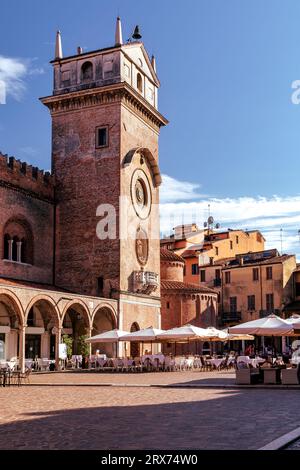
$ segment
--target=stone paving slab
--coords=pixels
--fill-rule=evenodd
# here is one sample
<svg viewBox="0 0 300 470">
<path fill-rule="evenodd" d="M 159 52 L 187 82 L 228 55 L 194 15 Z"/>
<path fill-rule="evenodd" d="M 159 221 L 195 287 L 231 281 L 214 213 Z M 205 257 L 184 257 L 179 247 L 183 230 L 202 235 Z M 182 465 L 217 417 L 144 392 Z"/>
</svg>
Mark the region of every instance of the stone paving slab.
<svg viewBox="0 0 300 470">
<path fill-rule="evenodd" d="M 32 387 L 0 387 L 0 449 L 189 449 L 257 449 L 299 426 L 300 415 L 299 398 L 299 391 L 290 390 L 286 396 L 281 390 L 229 389 L 206 389 L 134 387 L 52 387 L 44 385 Z"/>
</svg>

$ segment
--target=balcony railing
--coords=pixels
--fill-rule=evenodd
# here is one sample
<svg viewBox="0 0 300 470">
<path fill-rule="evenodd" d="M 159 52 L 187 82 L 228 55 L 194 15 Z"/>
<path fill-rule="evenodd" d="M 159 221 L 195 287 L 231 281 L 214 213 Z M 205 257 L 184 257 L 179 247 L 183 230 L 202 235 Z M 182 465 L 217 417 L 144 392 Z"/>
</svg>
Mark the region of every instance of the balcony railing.
<svg viewBox="0 0 300 470">
<path fill-rule="evenodd" d="M 158 289 L 159 283 L 159 279 L 158 274 L 153 272 L 147 271 L 136 271 L 132 274 L 134 274 L 134 290 L 138 293 L 149 294 L 153 292 Z"/>
<path fill-rule="evenodd" d="M 237 312 L 226 312 L 222 313 L 221 317 L 221 321 L 222 323 L 235 322 L 237 323 L 241 321 L 242 316 L 240 311 L 235 311 Z"/>
<path fill-rule="evenodd" d="M 269 310 L 260 310 L 259 313 L 260 318 L 263 318 L 268 316 L 272 314 L 274 314 L 278 316 L 280 316 L 281 311 L 278 309 L 273 309 Z"/>
</svg>

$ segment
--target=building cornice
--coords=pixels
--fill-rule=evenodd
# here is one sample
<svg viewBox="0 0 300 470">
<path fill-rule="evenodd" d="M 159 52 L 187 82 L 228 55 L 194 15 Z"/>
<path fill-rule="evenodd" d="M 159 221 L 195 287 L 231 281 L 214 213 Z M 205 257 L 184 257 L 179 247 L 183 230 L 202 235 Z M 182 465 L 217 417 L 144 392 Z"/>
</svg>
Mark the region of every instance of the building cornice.
<svg viewBox="0 0 300 470">
<path fill-rule="evenodd" d="M 56 95 L 40 98 L 42 103 L 49 108 L 51 115 L 54 115 L 89 107 L 97 106 L 103 104 L 109 104 L 118 102 L 123 103 L 128 107 L 134 110 L 139 116 L 153 127 L 158 128 L 168 124 L 168 120 L 163 116 L 152 106 L 135 90 L 126 82 L 114 84 L 101 87 L 82 90 L 64 94 Z"/>
</svg>

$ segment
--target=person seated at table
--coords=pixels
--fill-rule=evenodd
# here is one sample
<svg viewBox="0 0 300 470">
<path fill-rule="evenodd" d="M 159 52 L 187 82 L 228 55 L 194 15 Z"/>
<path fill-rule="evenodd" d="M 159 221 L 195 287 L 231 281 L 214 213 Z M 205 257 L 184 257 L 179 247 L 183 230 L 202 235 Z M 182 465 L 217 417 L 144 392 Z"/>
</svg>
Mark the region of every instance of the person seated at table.
<svg viewBox="0 0 300 470">
<path fill-rule="evenodd" d="M 237 369 L 247 369 L 249 368 L 249 364 L 243 361 L 239 361 L 237 364 Z"/>
<path fill-rule="evenodd" d="M 275 359 L 274 365 L 277 366 L 281 366 L 285 365 L 285 364 L 282 357 L 279 357 Z"/>
<path fill-rule="evenodd" d="M 144 353 L 144 355 L 150 355 L 150 352 L 147 350 L 145 350 Z"/>
<path fill-rule="evenodd" d="M 272 368 L 273 365 L 272 362 L 268 359 L 264 361 L 260 366 L 260 368 L 266 369 L 268 368 Z"/>
<path fill-rule="evenodd" d="M 251 345 L 248 345 L 245 350 L 245 356 L 250 356 L 251 350 Z"/>
</svg>

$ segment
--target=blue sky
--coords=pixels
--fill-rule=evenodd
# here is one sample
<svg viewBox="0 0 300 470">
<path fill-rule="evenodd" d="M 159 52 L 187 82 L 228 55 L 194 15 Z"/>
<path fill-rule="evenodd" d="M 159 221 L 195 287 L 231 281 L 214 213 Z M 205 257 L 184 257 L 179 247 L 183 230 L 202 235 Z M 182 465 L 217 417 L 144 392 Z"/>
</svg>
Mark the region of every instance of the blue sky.
<svg viewBox="0 0 300 470">
<path fill-rule="evenodd" d="M 124 40 L 130 36 L 135 25 L 139 23 L 147 51 L 156 55 L 158 74 L 162 84 L 159 97 L 160 110 L 170 121 L 169 126 L 162 130 L 160 142 L 160 167 L 165 177 L 162 192 L 162 215 L 172 206 L 175 218 L 197 221 L 201 226 L 207 214 L 207 206 L 210 201 L 212 212 L 223 227 L 259 228 L 264 231 L 269 245 L 280 247 L 280 228 L 283 227 L 283 251 L 300 253 L 300 243 L 298 233 L 300 226 L 299 156 L 300 152 L 300 107 L 291 102 L 292 82 L 300 78 L 300 2 L 296 0 L 195 0 L 178 1 L 170 0 L 148 2 L 131 0 L 124 1 L 32 0 L 1 0 L 1 12 L 0 79 L 6 77 L 8 89 L 7 103 L 0 106 L 0 150 L 45 169 L 50 168 L 50 116 L 37 99 L 52 93 L 52 71 L 49 61 L 53 58 L 55 33 L 58 28 L 62 31 L 64 55 L 72 55 L 80 44 L 86 51 L 112 45 L 114 41 L 115 18 L 119 14 L 122 20 Z M 165 233 L 173 222 L 162 216 L 162 229 Z"/>
</svg>

